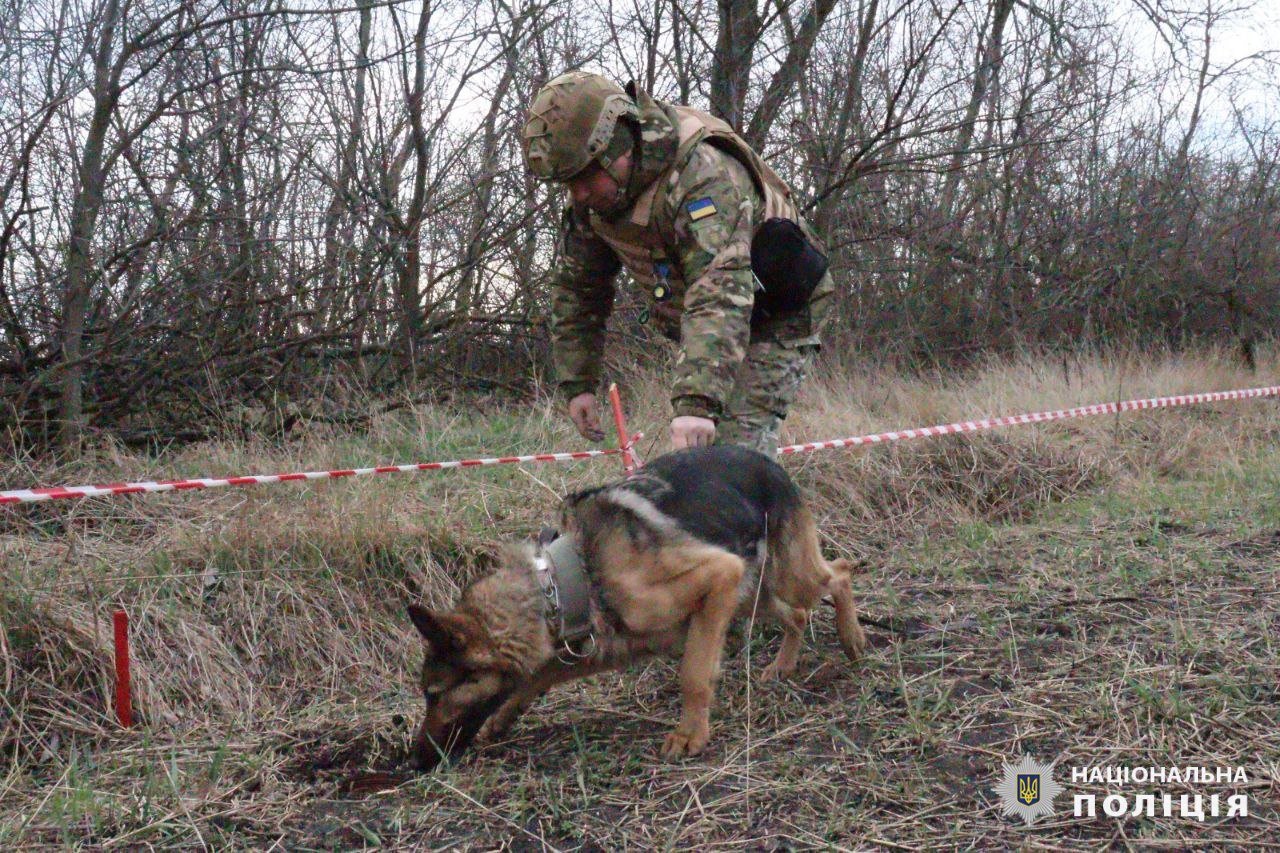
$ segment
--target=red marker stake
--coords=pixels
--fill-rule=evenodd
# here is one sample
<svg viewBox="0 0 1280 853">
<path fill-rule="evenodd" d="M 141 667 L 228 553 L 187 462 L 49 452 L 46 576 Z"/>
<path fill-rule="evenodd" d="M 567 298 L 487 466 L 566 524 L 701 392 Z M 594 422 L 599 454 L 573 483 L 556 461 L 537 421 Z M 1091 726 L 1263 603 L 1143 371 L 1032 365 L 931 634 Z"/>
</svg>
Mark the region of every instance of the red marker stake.
<svg viewBox="0 0 1280 853">
<path fill-rule="evenodd" d="M 611 383 L 609 390 L 609 397 L 613 412 L 618 441 L 618 447 L 622 450 L 624 471 L 628 473 L 639 467 L 630 449 L 630 441 L 624 418 L 618 387 L 616 383 Z"/>
<path fill-rule="evenodd" d="M 128 616 L 124 610 L 116 610 L 113 615 L 115 644 L 116 686 L 116 707 L 118 719 L 122 728 L 130 728 L 132 724 L 129 648 L 128 639 Z"/>
</svg>

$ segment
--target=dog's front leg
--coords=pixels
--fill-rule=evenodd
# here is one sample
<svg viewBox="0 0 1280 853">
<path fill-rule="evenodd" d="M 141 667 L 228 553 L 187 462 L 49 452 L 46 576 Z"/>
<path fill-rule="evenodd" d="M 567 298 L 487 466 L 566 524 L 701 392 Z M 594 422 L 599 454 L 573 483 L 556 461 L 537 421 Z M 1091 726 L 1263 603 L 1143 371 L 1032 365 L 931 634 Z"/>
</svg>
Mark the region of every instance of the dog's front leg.
<svg viewBox="0 0 1280 853">
<path fill-rule="evenodd" d="M 489 744 L 502 737 L 530 704 L 553 686 L 568 681 L 598 673 L 610 668 L 602 663 L 585 661 L 569 664 L 556 660 L 536 672 L 529 682 L 515 691 L 484 723 L 477 736 L 479 744 Z"/>
<path fill-rule="evenodd" d="M 696 607 L 690 618 L 680 673 L 683 708 L 680 722 L 675 731 L 667 736 L 662 751 L 664 758 L 676 758 L 701 752 L 709 740 L 709 715 L 727 631 L 737 605 L 738 586 L 744 573 L 742 559 L 726 552 L 709 559 L 688 575 L 688 581 L 696 586 L 688 591 L 695 595 Z"/>
</svg>

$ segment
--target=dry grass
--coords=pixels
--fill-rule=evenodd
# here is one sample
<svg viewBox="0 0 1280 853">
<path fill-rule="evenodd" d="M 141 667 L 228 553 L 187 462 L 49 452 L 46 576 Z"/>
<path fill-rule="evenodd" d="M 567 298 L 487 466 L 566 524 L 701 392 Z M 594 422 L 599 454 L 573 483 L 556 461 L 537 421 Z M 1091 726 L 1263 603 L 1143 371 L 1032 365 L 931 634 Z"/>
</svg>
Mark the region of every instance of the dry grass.
<svg viewBox="0 0 1280 853">
<path fill-rule="evenodd" d="M 1276 693 L 1280 620 L 1280 408 L 1258 400 L 794 457 L 786 463 L 815 504 L 829 553 L 866 559 L 859 594 L 878 627 L 865 664 L 846 666 L 824 613 L 792 683 L 750 684 L 777 639 L 763 631 L 727 661 L 711 749 L 696 760 L 668 765 L 655 752 L 677 709 L 673 669 L 667 662 L 557 690 L 516 726 L 511 739 L 427 778 L 404 778 L 402 760 L 418 699 L 412 687 L 417 642 L 401 608 L 407 597 L 443 602 L 487 563 L 493 541 L 528 535 L 550 516 L 555 493 L 615 474 L 614 460 L 6 508 L 0 533 L 0 844 L 346 847 L 380 845 L 721 847 L 1049 847 L 1254 845 L 1277 839 L 1280 759 Z M 1264 384 L 1278 365 L 1248 376 L 1212 355 L 1180 358 L 1115 357 L 986 366 L 948 377 L 886 376 L 848 366 L 825 368 L 797 407 L 784 440 L 807 440 L 1108 400 Z M 547 404 L 530 415 L 494 407 L 417 410 L 350 435 L 312 424 L 281 445 L 202 444 L 149 460 L 106 446 L 71 469 L 15 460 L 3 478 L 9 485 L 307 469 L 578 447 Z M 1058 817 L 1028 829 L 999 816 L 991 791 L 1002 763 L 1026 753 L 1071 764 L 1245 766 L 1251 780 L 1249 820 L 1071 818 L 1069 795 L 1058 799 Z M 133 617 L 136 699 L 143 725 L 123 734 L 110 723 L 110 611 L 123 604 Z M 627 385 L 633 426 L 657 433 L 663 418 L 661 383 L 641 376 Z"/>
</svg>

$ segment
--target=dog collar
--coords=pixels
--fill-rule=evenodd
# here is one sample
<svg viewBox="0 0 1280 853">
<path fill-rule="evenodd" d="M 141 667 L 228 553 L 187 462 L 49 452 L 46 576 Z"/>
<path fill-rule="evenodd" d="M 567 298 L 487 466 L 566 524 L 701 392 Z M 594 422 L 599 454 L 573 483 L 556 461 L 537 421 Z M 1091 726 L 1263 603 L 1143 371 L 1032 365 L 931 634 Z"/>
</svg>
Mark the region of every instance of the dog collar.
<svg viewBox="0 0 1280 853">
<path fill-rule="evenodd" d="M 590 584 L 586 574 L 584 560 L 573 536 L 564 535 L 558 538 L 543 549 L 534 559 L 535 574 L 546 600 L 546 611 L 557 640 L 564 643 L 571 643 L 590 636 L 592 632 Z"/>
</svg>

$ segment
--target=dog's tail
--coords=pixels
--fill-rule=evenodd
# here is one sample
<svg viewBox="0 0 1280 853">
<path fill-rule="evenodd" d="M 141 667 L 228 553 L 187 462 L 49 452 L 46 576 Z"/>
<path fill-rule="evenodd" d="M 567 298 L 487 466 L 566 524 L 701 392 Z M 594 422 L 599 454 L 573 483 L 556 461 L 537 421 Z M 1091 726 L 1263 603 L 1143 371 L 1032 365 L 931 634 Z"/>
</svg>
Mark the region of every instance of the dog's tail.
<svg viewBox="0 0 1280 853">
<path fill-rule="evenodd" d="M 862 568 L 843 558 L 827 563 L 833 575 L 826 588 L 832 597 L 836 613 L 835 622 L 840 643 L 847 657 L 852 661 L 858 660 L 867 643 L 866 637 L 859 623 L 851 581 L 851 576 Z"/>
</svg>

